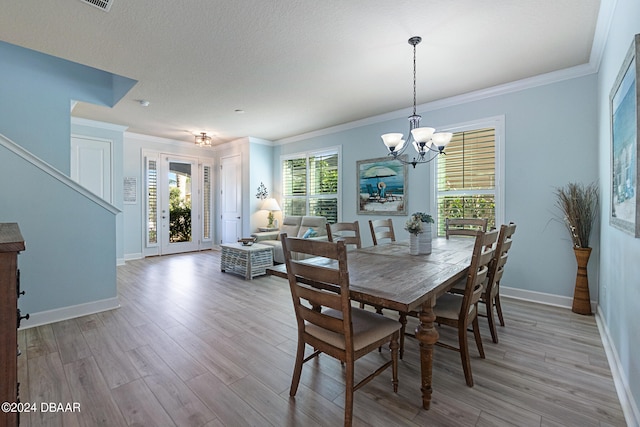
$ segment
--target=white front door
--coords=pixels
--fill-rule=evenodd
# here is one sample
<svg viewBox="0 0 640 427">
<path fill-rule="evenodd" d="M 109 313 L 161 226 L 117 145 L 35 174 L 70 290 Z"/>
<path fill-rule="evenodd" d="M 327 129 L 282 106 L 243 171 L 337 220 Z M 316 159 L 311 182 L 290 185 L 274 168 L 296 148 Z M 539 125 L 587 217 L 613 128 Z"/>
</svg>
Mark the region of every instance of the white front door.
<svg viewBox="0 0 640 427">
<path fill-rule="evenodd" d="M 198 160 L 193 158 L 162 154 L 160 164 L 159 198 L 161 234 L 161 254 L 171 254 L 199 250 L 199 240 L 201 223 L 199 212 L 199 191 Z"/>
<path fill-rule="evenodd" d="M 241 212 L 241 159 L 240 155 L 221 158 L 221 172 L 220 176 L 221 196 L 221 202 L 220 206 L 221 212 L 221 239 L 220 243 L 227 243 L 236 242 L 241 236 L 242 223 Z"/>
<path fill-rule="evenodd" d="M 109 203 L 113 204 L 112 187 L 112 173 L 111 169 L 112 145 L 111 141 L 78 137 L 71 137 L 71 154 L 70 177 L 84 187 Z"/>
</svg>

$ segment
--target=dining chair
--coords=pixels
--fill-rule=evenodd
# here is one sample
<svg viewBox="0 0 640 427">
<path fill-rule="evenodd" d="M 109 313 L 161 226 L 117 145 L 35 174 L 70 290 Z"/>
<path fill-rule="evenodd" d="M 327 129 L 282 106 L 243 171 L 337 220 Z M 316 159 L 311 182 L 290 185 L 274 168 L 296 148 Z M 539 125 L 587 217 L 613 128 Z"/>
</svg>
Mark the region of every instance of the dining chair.
<svg viewBox="0 0 640 427">
<path fill-rule="evenodd" d="M 503 224 L 500 229 L 493 258 L 489 266 L 488 276 L 484 291 L 481 296 L 479 302 L 485 305 L 485 310 L 493 342 L 498 343 L 498 338 L 496 325 L 493 311 L 494 306 L 501 326 L 505 326 L 500 300 L 499 287 L 500 281 L 503 275 L 508 256 L 508 252 L 512 244 L 512 237 L 516 230 L 516 224 L 512 222 L 508 224 Z M 464 283 L 458 283 L 452 288 L 452 292 L 460 294 L 464 292 Z"/>
<path fill-rule="evenodd" d="M 484 284 L 488 276 L 489 266 L 495 251 L 495 246 L 498 236 L 498 230 L 493 230 L 488 232 L 476 231 L 475 242 L 468 274 L 465 283 L 464 294 L 446 293 L 437 298 L 434 313 L 436 317 L 435 322 L 439 325 L 443 325 L 457 328 L 458 334 L 458 347 L 445 343 L 439 340 L 436 345 L 460 352 L 466 383 L 469 387 L 473 386 L 470 358 L 467 334 L 467 329 L 471 324 L 478 351 L 481 358 L 485 358 L 480 333 L 478 319 L 478 303 L 484 290 Z"/>
<path fill-rule="evenodd" d="M 328 241 L 333 242 L 339 240 L 343 241 L 347 245 L 351 244 L 356 246 L 356 248 L 361 248 L 361 240 L 358 220 L 351 223 L 343 222 L 331 224 L 327 223 L 326 226 Z"/>
<path fill-rule="evenodd" d="M 477 229 L 486 233 L 488 221 L 486 218 L 445 218 L 445 235 L 447 240 L 452 235 L 475 236 Z"/>
<path fill-rule="evenodd" d="M 282 240 L 287 272 L 298 328 L 298 342 L 295 364 L 289 396 L 295 396 L 299 383 L 303 364 L 323 353 L 340 360 L 345 366 L 345 411 L 344 426 L 351 426 L 353 414 L 353 393 L 389 367 L 392 367 L 392 383 L 394 392 L 398 391 L 398 343 L 400 324 L 396 321 L 377 314 L 351 306 L 347 253 L 344 241 L 334 243 L 322 241 L 287 237 L 284 233 Z M 355 361 L 388 342 L 391 356 L 384 364 L 358 383 L 354 385 L 354 369 Z M 327 264 L 316 265 L 303 261 L 293 260 L 291 252 L 303 253 L 310 256 L 327 258 Z M 307 344 L 315 350 L 305 358 L 305 349 Z"/>
<path fill-rule="evenodd" d="M 391 242 L 396 242 L 392 219 L 387 219 L 369 220 L 369 225 L 374 246 L 378 244 L 379 240 L 382 239 L 389 238 Z"/>
</svg>

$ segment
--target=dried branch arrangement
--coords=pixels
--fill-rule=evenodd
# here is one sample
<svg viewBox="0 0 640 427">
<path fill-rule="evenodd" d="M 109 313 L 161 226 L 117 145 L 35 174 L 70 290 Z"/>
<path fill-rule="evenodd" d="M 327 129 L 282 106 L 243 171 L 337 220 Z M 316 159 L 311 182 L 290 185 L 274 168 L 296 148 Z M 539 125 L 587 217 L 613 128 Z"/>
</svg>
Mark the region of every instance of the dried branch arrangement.
<svg viewBox="0 0 640 427">
<path fill-rule="evenodd" d="M 555 192 L 557 199 L 557 207 L 563 212 L 563 220 L 571 236 L 574 247 L 581 248 L 585 248 L 589 247 L 589 240 L 592 228 L 597 214 L 598 201 L 599 197 L 597 184 L 593 183 L 587 185 L 578 183 L 569 183 L 565 187 L 557 188 Z"/>
</svg>

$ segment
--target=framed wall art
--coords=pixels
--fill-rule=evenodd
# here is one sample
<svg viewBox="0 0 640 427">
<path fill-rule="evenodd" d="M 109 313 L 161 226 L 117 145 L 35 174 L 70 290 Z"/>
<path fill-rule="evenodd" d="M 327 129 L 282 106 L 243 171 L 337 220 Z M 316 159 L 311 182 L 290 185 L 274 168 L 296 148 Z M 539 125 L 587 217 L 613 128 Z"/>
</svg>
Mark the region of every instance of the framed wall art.
<svg viewBox="0 0 640 427">
<path fill-rule="evenodd" d="M 357 214 L 402 215 L 407 215 L 407 165 L 388 157 L 357 161 L 357 168 L 358 201 Z"/>
<path fill-rule="evenodd" d="M 639 143 L 638 139 L 640 116 L 638 106 L 640 99 L 640 94 L 637 83 L 640 78 L 640 70 L 637 59 L 640 54 L 640 34 L 636 34 L 616 79 L 610 94 L 611 148 L 611 172 L 612 176 L 611 195 L 610 224 L 636 237 L 640 237 L 640 200 L 637 194 L 640 171 L 638 164 Z"/>
</svg>

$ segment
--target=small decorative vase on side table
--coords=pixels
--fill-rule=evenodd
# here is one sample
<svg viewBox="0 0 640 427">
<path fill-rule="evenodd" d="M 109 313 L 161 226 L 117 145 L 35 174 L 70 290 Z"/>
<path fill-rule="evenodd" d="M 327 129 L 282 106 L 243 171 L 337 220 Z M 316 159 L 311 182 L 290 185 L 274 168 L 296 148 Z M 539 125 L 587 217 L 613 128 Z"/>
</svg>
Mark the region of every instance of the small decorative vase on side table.
<svg viewBox="0 0 640 427">
<path fill-rule="evenodd" d="M 431 224 L 426 222 L 422 222 L 423 232 L 418 235 L 418 254 L 430 254 L 432 251 L 432 237 Z"/>
<path fill-rule="evenodd" d="M 411 255 L 418 255 L 419 253 L 419 247 L 418 236 L 414 234 L 410 234 L 410 245 L 409 249 Z"/>
<path fill-rule="evenodd" d="M 572 308 L 573 312 L 580 314 L 588 315 L 592 314 L 591 310 L 591 306 L 587 270 L 587 266 L 592 248 L 581 248 L 573 247 L 577 262 L 577 272 L 574 293 Z"/>
</svg>

